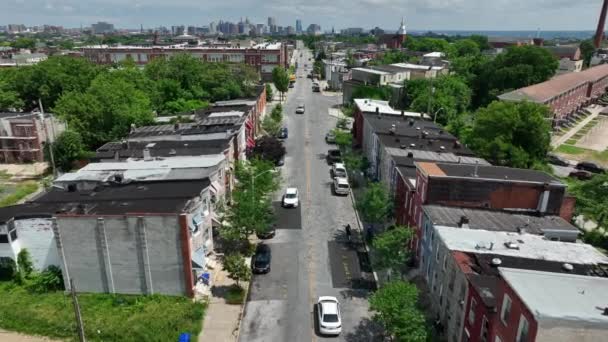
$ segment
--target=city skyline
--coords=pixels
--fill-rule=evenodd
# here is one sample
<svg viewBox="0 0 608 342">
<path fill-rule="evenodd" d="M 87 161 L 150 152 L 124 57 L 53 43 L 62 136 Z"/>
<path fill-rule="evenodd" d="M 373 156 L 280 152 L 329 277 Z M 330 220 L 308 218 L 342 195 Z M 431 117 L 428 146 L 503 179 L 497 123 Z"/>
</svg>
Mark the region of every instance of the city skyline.
<svg viewBox="0 0 608 342">
<path fill-rule="evenodd" d="M 329 3 L 319 0 L 285 2 L 280 0 L 270 0 L 262 4 L 244 0 L 236 0 L 226 4 L 205 4 L 204 9 L 195 0 L 175 0 L 169 6 L 164 2 L 156 0 L 126 3 L 116 0 L 31 0 L 8 0 L 0 3 L 0 21 L 2 25 L 21 23 L 30 26 L 46 24 L 68 27 L 88 26 L 98 21 L 105 21 L 114 24 L 118 28 L 132 29 L 141 27 L 150 28 L 161 26 L 184 25 L 202 26 L 221 20 L 236 22 L 246 13 L 252 23 L 267 23 L 267 17 L 275 17 L 278 26 L 295 26 L 296 20 L 300 19 L 304 28 L 313 23 L 321 25 L 324 30 L 333 26 L 337 29 L 352 27 L 372 28 L 376 26 L 388 29 L 398 25 L 401 16 L 405 16 L 407 29 L 418 30 L 537 30 L 592 30 L 601 4 L 596 1 L 585 0 L 575 3 L 563 1 L 535 0 L 500 0 L 489 2 L 481 0 L 408 0 L 404 1 L 390 0 L 340 0 Z"/>
</svg>

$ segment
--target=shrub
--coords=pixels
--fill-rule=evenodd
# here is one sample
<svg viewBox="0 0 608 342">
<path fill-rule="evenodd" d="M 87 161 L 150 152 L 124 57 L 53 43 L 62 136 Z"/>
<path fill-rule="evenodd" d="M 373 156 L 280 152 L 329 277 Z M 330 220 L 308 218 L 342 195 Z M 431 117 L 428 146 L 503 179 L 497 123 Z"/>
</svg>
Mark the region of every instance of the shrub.
<svg viewBox="0 0 608 342">
<path fill-rule="evenodd" d="M 15 262 L 12 258 L 4 257 L 0 259 L 0 281 L 7 281 L 12 280 L 15 278 L 17 271 L 17 267 Z"/>
<path fill-rule="evenodd" d="M 226 303 L 231 304 L 241 304 L 244 302 L 245 296 L 245 291 L 242 287 L 235 285 L 234 285 L 229 288 L 227 293 L 226 296 Z"/>
<path fill-rule="evenodd" d="M 27 286 L 28 290 L 37 293 L 43 293 L 55 291 L 64 290 L 64 285 L 63 281 L 62 272 L 60 268 L 56 266 L 52 265 L 42 272 L 34 274 L 31 278 L 31 280 Z"/>
<path fill-rule="evenodd" d="M 28 250 L 26 249 L 22 249 L 18 254 L 17 258 L 18 272 L 25 278 L 27 278 L 33 271 L 33 264 Z"/>
</svg>

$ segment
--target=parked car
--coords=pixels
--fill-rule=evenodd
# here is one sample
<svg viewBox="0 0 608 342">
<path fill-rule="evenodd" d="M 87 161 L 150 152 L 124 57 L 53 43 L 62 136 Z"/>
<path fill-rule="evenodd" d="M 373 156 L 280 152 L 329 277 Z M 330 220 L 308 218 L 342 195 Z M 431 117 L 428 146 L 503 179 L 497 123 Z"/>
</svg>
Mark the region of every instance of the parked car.
<svg viewBox="0 0 608 342">
<path fill-rule="evenodd" d="M 593 173 L 588 171 L 582 170 L 577 170 L 570 172 L 568 176 L 574 178 L 576 178 L 580 180 L 587 180 L 591 179 L 594 175 Z"/>
<path fill-rule="evenodd" d="M 583 161 L 584 162 L 580 162 L 576 165 L 576 169 L 588 171 L 594 173 L 604 173 L 606 170 L 600 166 L 596 164 L 591 162 Z"/>
<path fill-rule="evenodd" d="M 332 166 L 331 173 L 333 177 L 340 177 L 347 178 L 347 174 L 345 166 L 343 163 L 334 163 Z"/>
<path fill-rule="evenodd" d="M 276 232 L 275 225 L 268 227 L 266 231 L 262 232 L 256 232 L 256 236 L 260 239 L 269 239 L 275 236 Z"/>
<path fill-rule="evenodd" d="M 252 259 L 252 269 L 253 273 L 266 273 L 270 272 L 271 268 L 271 251 L 269 246 L 264 244 L 259 244 L 256 248 L 255 254 Z"/>
<path fill-rule="evenodd" d="M 547 161 L 551 164 L 552 164 L 560 166 L 569 166 L 570 164 L 568 161 L 561 157 L 553 154 L 548 154 L 547 157 Z"/>
<path fill-rule="evenodd" d="M 325 139 L 326 143 L 330 143 L 331 144 L 335 143 L 335 135 L 334 131 L 329 131 L 331 132 L 326 133 Z"/>
<path fill-rule="evenodd" d="M 326 335 L 339 335 L 341 332 L 341 317 L 340 306 L 338 301 L 336 297 L 330 296 L 322 296 L 318 298 L 317 307 L 319 330 L 320 333 Z"/>
<path fill-rule="evenodd" d="M 283 194 L 282 202 L 282 206 L 286 208 L 291 207 L 295 208 L 299 206 L 299 196 L 297 188 L 287 188 L 284 195 Z"/>
<path fill-rule="evenodd" d="M 347 196 L 349 194 L 350 186 L 347 178 L 343 177 L 334 177 L 333 186 L 334 193 L 337 195 L 343 195 Z"/>
<path fill-rule="evenodd" d="M 319 84 L 315 82 L 316 83 L 313 83 L 312 87 L 312 91 L 315 92 L 320 92 L 320 86 Z"/>
<path fill-rule="evenodd" d="M 288 128 L 286 127 L 282 127 L 279 131 L 278 138 L 281 139 L 287 139 L 288 137 Z"/>
<path fill-rule="evenodd" d="M 304 114 L 305 112 L 305 106 L 304 104 L 300 104 L 296 109 L 296 114 Z"/>
<path fill-rule="evenodd" d="M 290 82 L 288 88 L 294 88 L 295 86 L 295 82 Z"/>
<path fill-rule="evenodd" d="M 332 150 L 328 150 L 327 157 L 328 162 L 331 164 L 339 162 L 342 162 L 342 158 L 340 150 L 336 149 L 330 149 Z"/>
</svg>

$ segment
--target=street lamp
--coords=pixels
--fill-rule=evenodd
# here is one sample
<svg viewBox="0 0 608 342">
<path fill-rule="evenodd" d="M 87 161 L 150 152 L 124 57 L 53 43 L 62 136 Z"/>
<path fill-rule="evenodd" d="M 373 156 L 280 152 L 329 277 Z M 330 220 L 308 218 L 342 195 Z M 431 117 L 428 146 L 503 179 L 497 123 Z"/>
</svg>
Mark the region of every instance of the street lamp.
<svg viewBox="0 0 608 342">
<path fill-rule="evenodd" d="M 437 115 L 441 110 L 444 110 L 445 113 L 445 109 L 446 108 L 442 107 L 440 108 L 436 111 L 435 112 L 433 117 L 434 117 L 433 123 L 434 122 L 435 124 Z"/>
</svg>

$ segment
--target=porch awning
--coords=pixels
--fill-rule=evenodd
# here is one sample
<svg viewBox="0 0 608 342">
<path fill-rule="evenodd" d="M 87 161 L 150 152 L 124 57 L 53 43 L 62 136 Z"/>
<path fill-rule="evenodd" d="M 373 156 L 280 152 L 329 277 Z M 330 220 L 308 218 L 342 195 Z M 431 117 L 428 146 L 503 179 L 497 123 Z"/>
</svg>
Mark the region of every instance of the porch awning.
<svg viewBox="0 0 608 342">
<path fill-rule="evenodd" d="M 205 257 L 204 248 L 200 248 L 198 249 L 192 253 L 192 267 L 195 269 L 204 269 L 206 263 L 205 261 Z"/>
</svg>

